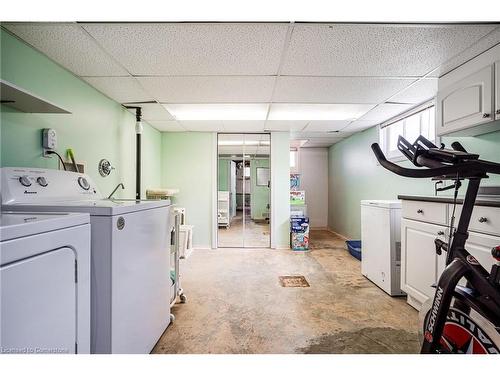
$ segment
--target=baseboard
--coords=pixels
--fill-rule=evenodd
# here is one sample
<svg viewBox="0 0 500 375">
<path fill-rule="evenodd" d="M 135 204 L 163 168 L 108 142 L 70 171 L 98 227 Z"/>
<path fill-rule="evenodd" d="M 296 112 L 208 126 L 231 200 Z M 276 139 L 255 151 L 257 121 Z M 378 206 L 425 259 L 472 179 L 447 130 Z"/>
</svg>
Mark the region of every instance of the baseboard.
<svg viewBox="0 0 500 375">
<path fill-rule="evenodd" d="M 347 241 L 348 240 L 349 240 L 351 239 L 335 231 L 330 228 L 327 228 L 327 231 Z"/>
</svg>

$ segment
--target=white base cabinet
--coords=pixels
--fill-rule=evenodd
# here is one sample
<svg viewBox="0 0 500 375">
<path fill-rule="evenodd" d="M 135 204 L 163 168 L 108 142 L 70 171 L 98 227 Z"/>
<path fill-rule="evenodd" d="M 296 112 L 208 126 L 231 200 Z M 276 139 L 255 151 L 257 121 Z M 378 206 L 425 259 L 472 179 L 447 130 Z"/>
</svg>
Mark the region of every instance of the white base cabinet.
<svg viewBox="0 0 500 375">
<path fill-rule="evenodd" d="M 450 218 L 452 211 L 452 206 L 447 203 L 414 201 L 410 200 L 403 200 L 403 218 L 401 222 L 401 289 L 407 293 L 407 302 L 418 311 L 427 299 L 434 297 L 434 290 L 433 285 L 437 283 L 445 267 L 447 253 L 443 252 L 440 256 L 436 254 L 434 240 L 438 238 L 444 241 L 448 240 Z M 472 215 L 468 240 L 465 248 L 489 271 L 494 263 L 494 259 L 491 255 L 491 249 L 500 244 L 500 231 L 493 233 L 490 225 L 484 224 L 484 229 L 479 222 L 479 218 L 487 217 L 489 223 L 496 223 L 495 219 L 500 212 L 499 208 L 483 206 L 476 206 Z M 462 206 L 457 206 L 455 224 L 455 228 L 458 222 Z M 446 220 L 442 221 L 444 212 Z"/>
<path fill-rule="evenodd" d="M 408 295 L 408 303 L 415 308 L 418 309 L 434 292 L 432 285 L 436 283 L 438 278 L 438 256 L 435 251 L 434 241 L 436 237 L 445 240 L 446 227 L 442 226 L 413 220 L 403 219 L 402 222 L 402 281 L 401 279 L 402 288 Z"/>
</svg>

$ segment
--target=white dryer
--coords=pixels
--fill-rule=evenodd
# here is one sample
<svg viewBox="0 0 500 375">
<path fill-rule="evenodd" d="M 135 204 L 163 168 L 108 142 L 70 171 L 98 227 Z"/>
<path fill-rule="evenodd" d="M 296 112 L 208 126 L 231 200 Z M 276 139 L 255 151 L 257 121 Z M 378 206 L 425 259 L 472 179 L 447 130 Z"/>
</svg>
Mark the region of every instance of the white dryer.
<svg viewBox="0 0 500 375">
<path fill-rule="evenodd" d="M 4 209 L 17 210 L 71 212 L 85 212 L 90 214 L 91 230 L 91 270 L 92 274 L 91 353 L 149 353 L 170 323 L 170 282 L 169 216 L 170 200 L 154 201 L 118 200 L 104 199 L 89 176 L 79 173 L 37 168 L 2 168 L 2 203 Z"/>
<path fill-rule="evenodd" d="M 88 214 L 71 214 L 7 213 L 3 212 L 0 216 L 0 284 L 1 288 L 0 321 L 0 349 L 2 354 L 58 353 L 90 353 L 90 227 Z"/>
</svg>

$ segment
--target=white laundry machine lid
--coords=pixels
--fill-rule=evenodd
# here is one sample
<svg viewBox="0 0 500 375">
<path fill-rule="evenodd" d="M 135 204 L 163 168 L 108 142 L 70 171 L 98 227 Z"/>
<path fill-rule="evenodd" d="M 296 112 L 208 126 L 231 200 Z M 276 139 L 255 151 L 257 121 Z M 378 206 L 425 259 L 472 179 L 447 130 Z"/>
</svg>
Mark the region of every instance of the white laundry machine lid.
<svg viewBox="0 0 500 375">
<path fill-rule="evenodd" d="M 59 170 L 38 168 L 4 167 L 1 171 L 1 190 L 3 209 L 17 211 L 54 212 L 85 212 L 97 216 L 111 216 L 168 206 L 170 205 L 170 200 L 105 199 L 106 195 L 101 194 L 91 177 L 85 174 Z"/>
<path fill-rule="evenodd" d="M 45 202 L 41 201 L 36 203 L 5 205 L 2 208 L 15 211 L 33 211 L 38 212 L 42 211 L 49 212 L 84 212 L 94 216 L 111 216 L 118 215 L 163 207 L 170 206 L 170 200 L 116 200 L 101 199 L 97 200 L 67 201 L 53 202 L 47 201 Z"/>
<path fill-rule="evenodd" d="M 361 200 L 361 205 L 366 206 L 374 206 L 384 208 L 401 208 L 401 201 L 397 200 Z"/>
<path fill-rule="evenodd" d="M 0 215 L 0 242 L 38 234 L 62 229 L 90 223 L 90 219 L 89 215 L 85 213 L 49 213 L 27 212 L 7 212 L 3 211 Z"/>
</svg>

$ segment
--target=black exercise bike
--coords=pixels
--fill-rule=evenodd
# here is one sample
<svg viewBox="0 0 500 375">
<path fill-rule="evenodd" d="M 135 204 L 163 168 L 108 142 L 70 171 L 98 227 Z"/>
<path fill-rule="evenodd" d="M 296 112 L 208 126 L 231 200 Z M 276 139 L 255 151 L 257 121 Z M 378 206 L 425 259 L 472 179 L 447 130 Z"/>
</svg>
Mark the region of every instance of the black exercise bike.
<svg viewBox="0 0 500 375">
<path fill-rule="evenodd" d="M 402 167 L 387 160 L 376 142 L 371 147 L 379 162 L 383 167 L 401 176 L 416 178 L 433 178 L 439 180 L 453 180 L 451 187 L 454 191 L 454 208 L 462 179 L 468 179 L 468 185 L 458 225 L 454 231 L 454 209 L 450 226 L 450 240 L 446 243 L 436 237 L 435 244 L 437 254 L 447 251 L 446 267 L 439 279 L 432 303 L 424 312 L 422 353 L 440 354 L 449 353 L 469 353 L 500 354 L 500 246 L 493 248 L 491 252 L 496 261 L 489 274 L 465 248 L 470 220 L 481 180 L 488 177 L 487 173 L 500 174 L 500 164 L 481 160 L 477 154 L 468 153 L 459 142 L 451 143 L 452 150 L 437 146 L 425 138 L 421 136 L 412 144 L 400 136 L 398 140 L 398 148 L 416 167 L 427 167 L 428 169 L 414 169 Z M 458 285 L 462 277 L 466 281 L 465 286 Z"/>
</svg>

